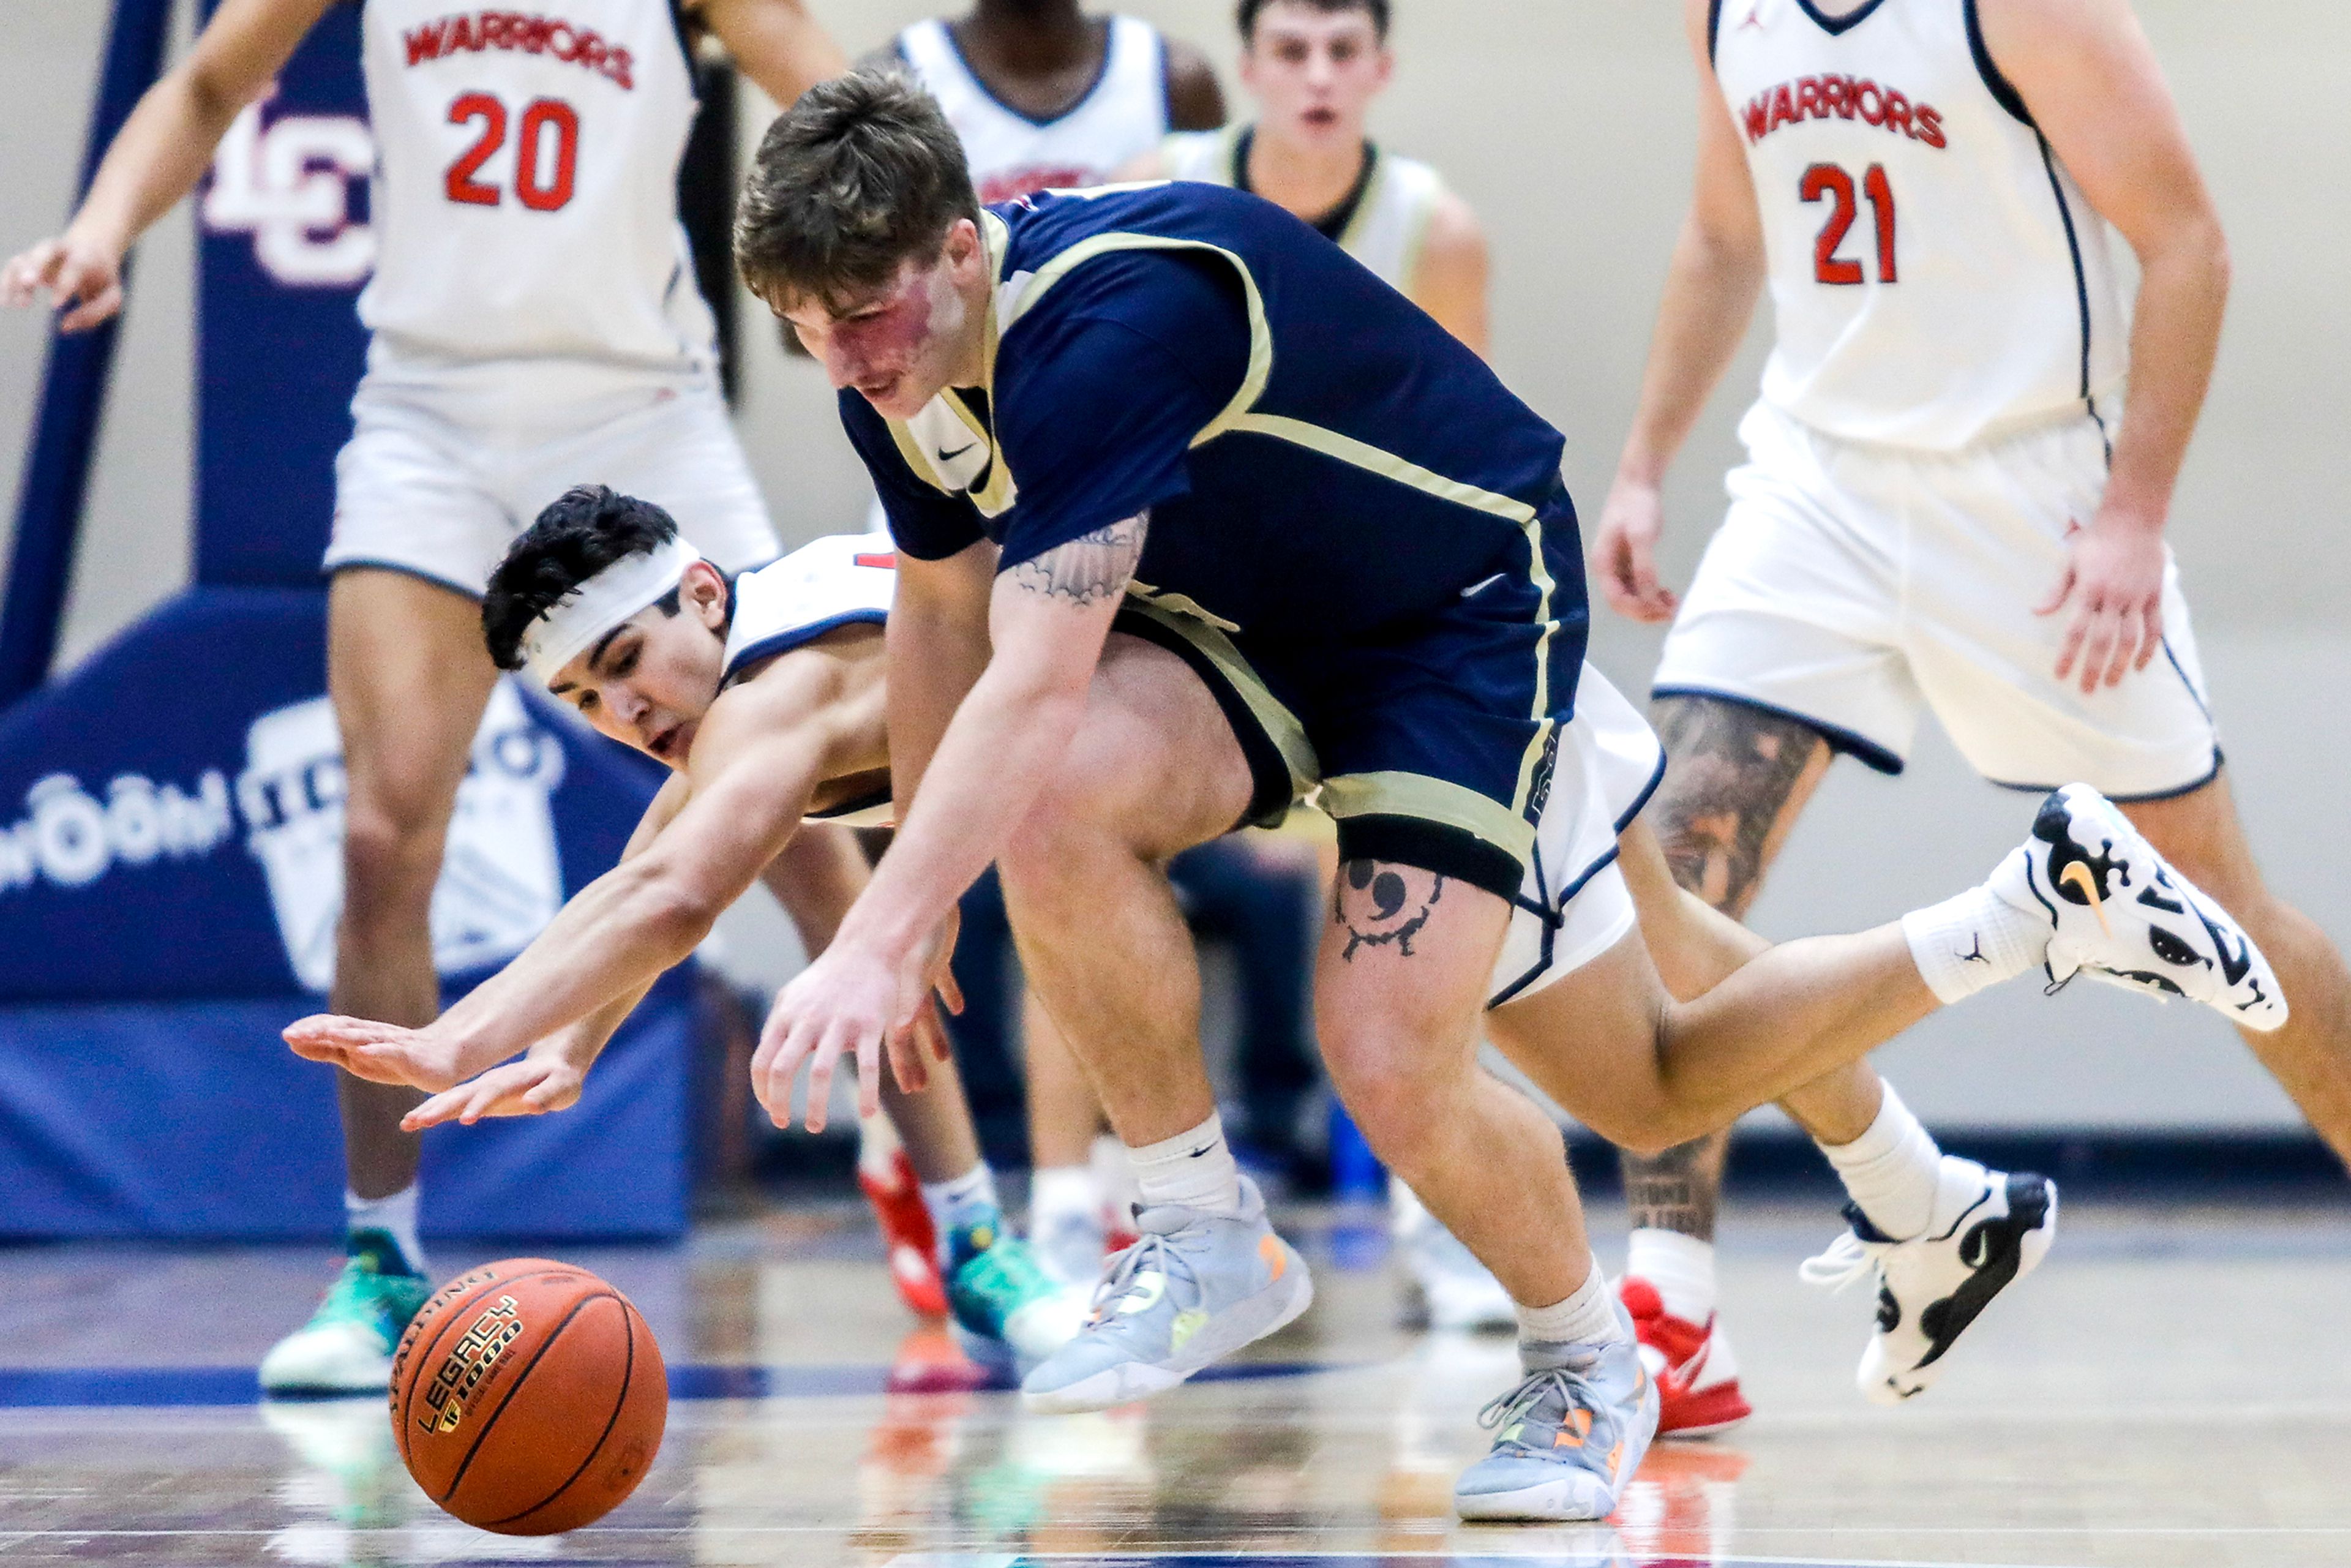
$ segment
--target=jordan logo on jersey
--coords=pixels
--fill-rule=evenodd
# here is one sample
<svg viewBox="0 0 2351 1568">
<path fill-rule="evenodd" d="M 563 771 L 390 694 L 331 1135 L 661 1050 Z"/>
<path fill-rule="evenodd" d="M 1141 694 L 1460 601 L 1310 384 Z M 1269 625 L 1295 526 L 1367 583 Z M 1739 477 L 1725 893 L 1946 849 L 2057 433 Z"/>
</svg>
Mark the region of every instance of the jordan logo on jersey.
<svg viewBox="0 0 2351 1568">
<path fill-rule="evenodd" d="M 410 68 L 465 53 L 494 49 L 545 55 L 597 72 L 626 90 L 633 90 L 632 53 L 626 47 L 607 43 L 594 29 L 575 25 L 562 18 L 508 11 L 484 11 L 444 16 L 402 35 Z"/>
<path fill-rule="evenodd" d="M 1782 84 L 1750 99 L 1741 115 L 1743 131 L 1751 146 L 1782 127 L 1808 120 L 1859 120 L 1939 150 L 1947 146 L 1940 111 L 1871 79 L 1841 75 L 1809 76 Z"/>
</svg>

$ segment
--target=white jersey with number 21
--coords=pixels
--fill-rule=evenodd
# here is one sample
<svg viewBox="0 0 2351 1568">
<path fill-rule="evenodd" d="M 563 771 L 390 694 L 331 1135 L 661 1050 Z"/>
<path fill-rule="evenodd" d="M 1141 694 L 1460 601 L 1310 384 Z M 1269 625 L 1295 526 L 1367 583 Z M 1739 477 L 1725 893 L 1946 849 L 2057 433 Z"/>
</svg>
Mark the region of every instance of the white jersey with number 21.
<svg viewBox="0 0 2351 1568">
<path fill-rule="evenodd" d="M 713 318 L 698 291 L 676 207 L 675 179 L 697 103 L 674 12 L 666 0 L 548 0 L 549 9 L 454 9 L 447 0 L 367 0 L 363 14 L 365 79 L 380 162 L 371 197 L 380 247 L 376 273 L 360 300 L 360 315 L 384 350 L 422 361 L 585 360 L 661 373 L 705 371 L 713 363 Z"/>
<path fill-rule="evenodd" d="M 1871 0 L 1836 18 L 1807 0 L 1716 0 L 1710 37 L 1715 72 L 1745 151 L 1761 212 L 1778 335 L 1763 378 L 1763 398 L 1812 428 L 1842 439 L 1917 450 L 1956 451 L 1985 438 L 2089 411 L 2117 388 L 2126 370 L 2126 316 L 2111 256 L 2109 235 L 1985 50 L 1972 0 Z"/>
</svg>

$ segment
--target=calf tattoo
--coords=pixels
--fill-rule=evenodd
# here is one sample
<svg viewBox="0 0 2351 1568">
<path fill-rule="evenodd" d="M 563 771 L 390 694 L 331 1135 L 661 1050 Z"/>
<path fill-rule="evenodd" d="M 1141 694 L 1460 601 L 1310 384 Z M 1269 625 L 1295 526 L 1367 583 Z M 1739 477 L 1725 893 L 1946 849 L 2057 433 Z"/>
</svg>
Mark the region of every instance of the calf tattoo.
<svg viewBox="0 0 2351 1568">
<path fill-rule="evenodd" d="M 1360 857 L 1347 862 L 1341 867 L 1341 882 L 1334 893 L 1333 920 L 1349 934 L 1341 957 L 1351 964 L 1361 948 L 1393 946 L 1401 956 L 1413 956 L 1413 938 L 1426 926 L 1441 897 L 1447 880 L 1440 874 Z"/>
<path fill-rule="evenodd" d="M 1010 569 L 1011 579 L 1022 589 L 1086 606 L 1123 596 L 1143 552 L 1147 523 L 1147 512 L 1089 532 Z"/>
<path fill-rule="evenodd" d="M 1721 1154 L 1728 1136 L 1718 1134 L 1677 1146 L 1647 1159 L 1626 1155 L 1622 1162 L 1625 1203 L 1635 1228 L 1667 1230 L 1711 1242 L 1720 1188 Z"/>
<path fill-rule="evenodd" d="M 1742 919 L 1758 894 L 1762 874 L 1787 828 L 1828 759 L 1823 737 L 1803 721 L 1707 697 L 1667 697 L 1656 703 L 1652 716 L 1669 758 L 1667 775 L 1655 804 L 1653 821 L 1677 882 L 1720 911 Z"/>
</svg>

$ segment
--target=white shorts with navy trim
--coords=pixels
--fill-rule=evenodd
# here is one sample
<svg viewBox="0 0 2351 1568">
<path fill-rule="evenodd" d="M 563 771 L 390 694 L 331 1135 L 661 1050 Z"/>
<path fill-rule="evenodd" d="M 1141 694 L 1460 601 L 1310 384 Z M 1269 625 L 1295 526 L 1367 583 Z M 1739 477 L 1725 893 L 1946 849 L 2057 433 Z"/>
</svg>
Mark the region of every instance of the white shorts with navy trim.
<svg viewBox="0 0 2351 1568">
<path fill-rule="evenodd" d="M 1579 675 L 1573 718 L 1562 731 L 1548 796 L 1537 822 L 1536 841 L 1489 987 L 1489 1008 L 1520 999 L 1571 974 L 1616 946 L 1635 925 L 1635 909 L 1617 862 L 1617 837 L 1643 809 L 1664 776 L 1664 748 L 1644 718 L 1612 684 L 1587 662 Z"/>
<path fill-rule="evenodd" d="M 554 403 L 528 396 L 490 397 L 475 387 L 440 392 L 412 381 L 387 384 L 371 376 L 353 397 L 354 433 L 338 456 L 336 512 L 323 570 L 374 566 L 402 571 L 478 598 L 512 542 L 547 505 L 573 485 L 596 483 L 658 504 L 674 517 L 687 541 L 729 574 L 766 564 L 780 555 L 777 537 L 715 382 L 706 377 L 650 379 L 640 386 L 602 386 L 592 396 Z"/>
<path fill-rule="evenodd" d="M 1740 426 L 1750 461 L 1729 475 L 1729 511 L 1707 552 L 1663 651 L 1653 695 L 1717 695 L 1802 719 L 1880 771 L 1901 770 L 1922 708 L 1930 708 L 1968 761 L 1990 781 L 2034 792 L 2081 780 L 2118 800 L 2161 798 L 2198 788 L 2216 773 L 2220 753 L 2177 567 L 2167 567 L 2162 602 L 2164 645 L 2147 667 L 2089 695 L 2053 673 L 2074 609 L 2039 616 L 2065 569 L 2068 534 L 2093 518 L 2107 480 L 2105 430 L 2087 416 L 1938 455 L 1840 443 L 1760 402 Z"/>
</svg>

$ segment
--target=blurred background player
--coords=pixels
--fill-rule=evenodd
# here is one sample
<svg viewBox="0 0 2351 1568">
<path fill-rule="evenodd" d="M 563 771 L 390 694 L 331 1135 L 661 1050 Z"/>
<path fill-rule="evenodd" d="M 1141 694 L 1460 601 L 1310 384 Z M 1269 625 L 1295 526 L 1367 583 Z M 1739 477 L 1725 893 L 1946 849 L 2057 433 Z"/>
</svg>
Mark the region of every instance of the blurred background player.
<svg viewBox="0 0 2351 1568">
<path fill-rule="evenodd" d="M 541 23 L 504 12 L 451 14 L 437 0 L 372 0 L 362 12 L 364 70 L 379 162 L 371 190 L 378 267 L 358 308 L 372 337 L 351 438 L 338 458 L 329 603 L 329 686 L 345 747 L 344 894 L 330 1004 L 335 1011 L 422 1026 L 440 1010 L 429 915 L 448 825 L 477 725 L 499 673 L 483 651 L 476 602 L 491 570 L 525 521 L 587 471 L 671 507 L 706 554 L 731 571 L 771 560 L 778 546 L 719 393 L 712 314 L 698 292 L 675 203 L 678 165 L 696 109 L 685 28 L 707 27 L 779 104 L 843 64 L 798 0 L 569 0 L 568 58 Z M 77 330 L 120 309 L 121 259 L 139 235 L 195 186 L 232 120 L 266 88 L 330 0 L 225 0 L 183 60 L 144 96 L 110 151 L 68 229 L 9 262 L 0 289 L 16 305 L 47 291 Z M 350 1259 L 308 1323 L 274 1347 L 259 1369 L 266 1391 L 360 1391 L 386 1386 L 395 1340 L 432 1288 L 416 1235 L 418 1137 L 400 1127 L 413 1091 L 340 1079 Z"/>
<path fill-rule="evenodd" d="M 586 485 L 551 503 L 509 550 L 489 581 L 478 633 L 497 667 L 517 670 L 602 733 L 673 769 L 616 868 L 576 894 L 524 953 L 426 1027 L 314 1017 L 287 1031 L 299 1050 L 357 1041 L 413 1069 L 403 1081 L 450 1091 L 410 1113 L 406 1126 L 567 1109 L 605 1043 L 656 978 L 693 952 L 754 881 L 766 880 L 797 918 L 809 952 L 824 950 L 869 873 L 847 827 L 886 825 L 890 818 L 881 636 L 895 584 L 894 556 L 855 536 L 819 538 L 765 569 L 730 579 L 694 550 L 662 507 Z M 1073 1333 L 1082 1301 L 1053 1286 L 1005 1222 L 935 1012 L 919 1030 L 927 1051 L 888 1082 L 862 1085 L 871 1117 L 888 1108 L 917 1176 L 958 1341 L 979 1365 L 1005 1375 Z M 822 1125 L 826 1085 L 817 1083 L 810 1120 Z"/>
<path fill-rule="evenodd" d="M 1729 476 L 1731 507 L 1674 622 L 1654 685 L 1655 719 L 1673 758 L 1656 815 L 1678 880 L 1719 909 L 1739 916 L 1836 752 L 1898 773 L 1923 703 L 1983 778 L 2017 789 L 2082 779 L 2110 795 L 2163 854 L 2232 911 L 2273 961 L 2294 1013 L 2276 1033 L 2239 1030 L 2339 1156 L 2351 1160 L 2351 977 L 2321 931 L 2264 887 L 2239 824 L 2164 527 L 2214 360 L 2230 272 L 2224 236 L 2158 66 L 2124 0 L 2048 7 L 2021 0 L 1882 6 L 1874 0 L 1687 0 L 1687 19 L 1703 79 L 1696 194 L 1671 267 L 1637 413 L 1593 545 L 1596 580 L 1618 612 L 1648 622 L 1674 619 L 1677 601 L 1656 573 L 1663 475 L 1745 334 L 1759 291 L 1769 283 L 1777 331 L 1761 396 L 1740 429 L 1750 460 Z M 1711 1249 L 1727 1134 L 1625 1165 L 1635 1223 L 1625 1293 L 1650 1312 L 1644 1328 L 1703 1364 L 1716 1301 Z M 1834 1277 L 1888 1242 L 1952 1224 L 1962 1180 L 1882 1202 L 1814 1271 Z M 1924 1170 L 1934 1145 L 1890 1092 L 1859 1159 Z M 2129 244 L 2142 270 L 2135 310 L 2126 310 L 2109 225 Z"/>
<path fill-rule="evenodd" d="M 1215 72 L 1199 50 L 1136 18 L 1086 14 L 1074 0 L 981 0 L 966 17 L 917 22 L 861 63 L 904 68 L 935 97 L 963 144 L 981 203 L 1001 203 L 1044 188 L 1099 185 L 1170 133 L 1222 126 L 1227 110 Z M 1015 1030 L 1024 1043 L 1033 1236 L 1056 1272 L 1072 1281 L 1092 1280 L 1106 1239 L 1116 1241 L 1131 1186 L 1116 1140 L 1101 1135 L 1101 1113 L 1073 1059 L 1041 1009 L 1015 998 L 1017 970 L 1000 894 L 992 872 L 967 897 L 957 965 L 969 1004 L 955 1032 L 974 1061 L 1011 1066 Z M 1242 1055 L 1280 1082 L 1311 1081 L 1303 1041 L 1307 936 L 1281 940 L 1290 885 L 1276 880 L 1270 896 L 1228 857 L 1188 869 L 1197 914 L 1225 913 L 1245 970 L 1273 969 L 1272 977 L 1244 972 L 1242 988 L 1259 1014 Z M 885 1218 L 917 1219 L 886 1122 L 861 1124 L 860 1183 Z"/>
<path fill-rule="evenodd" d="M 1388 0 L 1242 0 L 1237 15 L 1241 38 L 1239 77 L 1259 108 L 1256 120 L 1214 132 L 1176 133 L 1123 172 L 1130 179 L 1175 178 L 1238 187 L 1270 199 L 1319 230 L 1484 356 L 1489 348 L 1488 245 L 1474 214 L 1429 165 L 1381 149 L 1366 133 L 1369 109 L 1394 77 Z M 1404 1309 L 1406 1321 L 1443 1328 L 1505 1330 L 1516 1322 L 1508 1293 L 1473 1255 L 1430 1216 L 1404 1183 L 1392 1180 L 1393 1229 L 1406 1266 Z M 1189 852 L 1252 845 L 1246 836 Z M 1272 859 L 1288 847 L 1275 840 L 1256 852 Z"/>
</svg>

